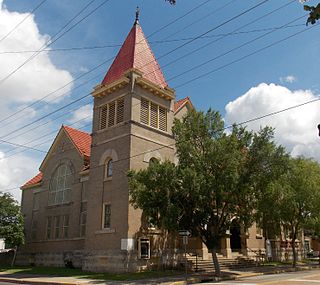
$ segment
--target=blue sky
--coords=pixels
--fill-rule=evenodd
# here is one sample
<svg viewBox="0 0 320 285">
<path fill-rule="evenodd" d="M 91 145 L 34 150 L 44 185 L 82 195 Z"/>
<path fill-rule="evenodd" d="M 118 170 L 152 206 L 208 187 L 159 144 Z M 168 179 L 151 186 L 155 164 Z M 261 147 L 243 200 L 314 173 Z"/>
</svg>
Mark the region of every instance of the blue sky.
<svg viewBox="0 0 320 285">
<path fill-rule="evenodd" d="M 30 122 L 47 114 L 75 99 L 89 93 L 102 79 L 112 61 L 108 62 L 99 69 L 67 86 L 64 90 L 67 94 L 53 102 L 48 99 L 27 109 L 24 113 L 2 122 L 1 118 L 5 118 L 39 99 L 114 56 L 134 23 L 136 5 L 141 8 L 140 23 L 163 70 L 170 87 L 176 88 L 177 99 L 189 96 L 197 109 L 205 110 L 211 107 L 221 112 L 227 123 L 239 122 L 318 98 L 320 87 L 319 73 L 320 59 L 320 30 L 318 26 L 224 68 L 222 67 L 260 49 L 300 31 L 306 30 L 306 13 L 299 1 L 279 0 L 260 1 L 246 0 L 221 1 L 215 0 L 177 0 L 177 5 L 172 6 L 163 0 L 110 0 L 90 16 L 51 45 L 49 49 L 110 46 L 84 50 L 62 51 L 49 51 L 42 53 L 0 84 L 1 113 L 0 118 L 0 138 L 15 143 L 26 144 L 31 140 L 51 132 L 47 137 L 40 140 L 49 142 L 35 148 L 47 150 L 57 130 L 62 123 L 69 125 L 89 115 L 92 107 L 89 97 L 25 129 L 16 132 L 16 137 L 7 134 Z M 1 42 L 1 38 L 42 1 L 1 0 L 0 5 L 7 18 L 0 25 L 0 46 L 0 52 L 28 50 L 36 50 L 59 31 L 74 15 L 90 2 L 82 0 L 58 1 L 48 0 L 30 17 Z M 293 155 L 302 155 L 319 158 L 316 150 L 319 146 L 319 139 L 316 134 L 316 125 L 320 122 L 319 103 L 315 102 L 308 107 L 301 108 L 251 124 L 248 128 L 256 129 L 266 124 L 276 127 L 276 141 L 286 146 Z M 19 191 L 14 188 L 36 173 L 44 153 L 29 150 L 9 157 L 8 150 L 12 154 L 16 152 L 11 144 L 0 144 L 0 166 L 5 170 L 0 177 L 0 191 L 8 189 L 19 199 Z M 5 63 L 0 70 L 0 81 L 33 54 L 19 54 L 0 54 Z M 74 126 L 90 131 L 90 119 L 86 118 Z M 95 0 L 78 19 L 105 1 Z M 205 65 L 178 77 L 172 78 L 200 64 L 211 61 Z M 75 88 L 92 77 L 96 77 L 83 87 Z M 207 32 L 206 36 L 189 43 L 191 38 L 195 38 Z M 197 77 L 217 69 L 217 71 L 197 79 Z M 180 60 L 175 60 L 189 53 L 191 54 Z M 207 43 L 207 47 L 193 52 Z M 249 12 L 243 13 L 254 6 L 258 6 Z M 27 145 L 34 147 L 36 141 Z M 164 27 L 176 19 L 174 24 Z M 312 5 L 318 1 L 308 1 Z M 47 119 L 47 124 L 39 127 Z M 217 27 L 230 20 L 227 24 Z"/>
</svg>

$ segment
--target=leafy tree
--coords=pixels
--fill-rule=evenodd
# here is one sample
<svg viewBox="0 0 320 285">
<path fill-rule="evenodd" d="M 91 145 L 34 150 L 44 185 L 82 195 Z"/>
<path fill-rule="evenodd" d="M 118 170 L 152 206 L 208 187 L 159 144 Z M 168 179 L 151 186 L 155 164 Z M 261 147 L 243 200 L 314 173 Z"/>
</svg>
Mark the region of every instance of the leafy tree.
<svg viewBox="0 0 320 285">
<path fill-rule="evenodd" d="M 258 209 L 263 211 L 273 223 L 280 225 L 289 230 L 292 241 L 293 265 L 295 268 L 297 259 L 297 253 L 295 243 L 296 240 L 300 231 L 306 227 L 310 229 L 312 225 L 316 231 L 319 226 L 320 214 L 320 167 L 318 163 L 309 159 L 299 158 L 295 159 L 290 159 L 289 167 L 285 174 L 281 176 L 281 178 L 273 182 L 265 194 L 262 202 L 265 206 L 264 208 L 258 207 Z M 270 215 L 270 208 L 272 208 L 272 215 Z"/>
<path fill-rule="evenodd" d="M 234 126 L 231 133 L 227 134 L 223 131 L 224 123 L 219 113 L 209 110 L 207 113 L 192 111 L 181 121 L 175 120 L 173 130 L 179 162 L 177 166 L 169 161 L 159 164 L 151 164 L 148 169 L 129 172 L 129 182 L 131 198 L 131 202 L 134 206 L 143 210 L 145 214 L 151 218 L 153 224 L 161 228 L 172 232 L 182 229 L 189 229 L 194 236 L 198 236 L 211 251 L 216 273 L 220 275 L 220 269 L 216 254 L 221 238 L 225 237 L 233 219 L 236 218 L 245 230 L 252 225 L 254 218 L 253 212 L 257 204 L 257 191 L 277 175 L 278 171 L 272 167 L 273 161 L 277 161 L 280 169 L 280 163 L 285 155 L 283 148 L 275 146 L 271 140 L 273 133 L 270 128 L 266 128 L 255 134 L 244 129 Z"/>
<path fill-rule="evenodd" d="M 315 24 L 320 18 L 320 3 L 316 6 L 312 6 L 304 5 L 304 10 L 309 11 L 309 16 L 307 20 L 307 26 L 308 24 L 308 23 Z"/>
<path fill-rule="evenodd" d="M 0 237 L 5 238 L 6 246 L 7 248 L 11 248 L 19 245 L 24 243 L 23 224 L 23 218 L 18 204 L 9 193 L 1 193 L 0 191 Z"/>
</svg>

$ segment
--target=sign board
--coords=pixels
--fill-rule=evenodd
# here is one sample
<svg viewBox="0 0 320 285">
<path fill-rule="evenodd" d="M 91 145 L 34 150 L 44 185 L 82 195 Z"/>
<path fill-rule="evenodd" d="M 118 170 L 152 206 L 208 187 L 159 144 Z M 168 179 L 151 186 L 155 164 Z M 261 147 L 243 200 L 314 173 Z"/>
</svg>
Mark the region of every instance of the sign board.
<svg viewBox="0 0 320 285">
<path fill-rule="evenodd" d="M 183 244 L 186 245 L 188 244 L 188 236 L 182 236 L 183 240 Z"/>
<path fill-rule="evenodd" d="M 187 230 L 180 230 L 179 233 L 180 236 L 190 236 L 191 234 L 192 233 Z"/>
<path fill-rule="evenodd" d="M 130 238 L 128 239 L 121 239 L 121 250 L 131 251 L 134 250 L 134 239 Z"/>
</svg>

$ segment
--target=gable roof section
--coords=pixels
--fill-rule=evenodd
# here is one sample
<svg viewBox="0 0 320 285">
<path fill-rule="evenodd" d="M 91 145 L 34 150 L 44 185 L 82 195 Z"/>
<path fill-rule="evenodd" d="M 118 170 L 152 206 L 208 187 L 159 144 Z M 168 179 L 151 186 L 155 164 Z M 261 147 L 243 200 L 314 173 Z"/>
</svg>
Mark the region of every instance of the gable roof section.
<svg viewBox="0 0 320 285">
<path fill-rule="evenodd" d="M 67 126 L 63 126 L 64 129 L 80 153 L 81 154 L 86 157 L 89 158 L 91 153 L 91 140 L 92 142 L 91 136 L 90 134 L 73 128 Z"/>
<path fill-rule="evenodd" d="M 136 22 L 129 33 L 112 64 L 104 78 L 101 85 L 107 85 L 121 78 L 125 73 L 131 69 L 137 69 L 142 73 L 142 77 L 162 88 L 164 88 L 168 86 L 160 67 L 141 28 L 139 24 Z"/>
<path fill-rule="evenodd" d="M 67 126 L 62 126 L 57 135 L 47 154 L 42 163 L 42 166 L 46 160 L 47 160 L 52 149 L 56 142 L 57 142 L 58 138 L 63 130 L 70 139 L 79 153 L 84 159 L 89 160 L 91 152 L 91 136 L 90 134 Z M 21 185 L 21 189 L 25 189 L 31 187 L 37 186 L 42 180 L 42 176 L 44 175 L 40 171 L 37 175 L 28 181 L 22 186 Z M 41 170 L 41 165 L 40 168 Z"/>
<path fill-rule="evenodd" d="M 175 102 L 174 105 L 174 113 L 178 113 L 185 105 L 189 105 L 190 108 L 194 108 L 192 103 L 189 97 L 185 97 L 187 98 L 184 98 Z"/>
<path fill-rule="evenodd" d="M 41 183 L 43 174 L 41 173 L 43 172 L 39 172 L 37 175 L 28 181 L 22 186 L 21 185 L 21 189 L 26 189 L 30 187 L 33 187 L 40 183 Z"/>
</svg>

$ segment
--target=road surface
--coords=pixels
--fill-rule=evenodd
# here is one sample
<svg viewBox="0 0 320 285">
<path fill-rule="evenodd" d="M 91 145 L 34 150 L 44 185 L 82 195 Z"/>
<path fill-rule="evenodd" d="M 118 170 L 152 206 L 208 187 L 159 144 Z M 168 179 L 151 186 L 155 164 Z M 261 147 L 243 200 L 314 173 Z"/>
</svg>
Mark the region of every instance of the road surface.
<svg viewBox="0 0 320 285">
<path fill-rule="evenodd" d="M 240 280 L 234 281 L 212 282 L 201 283 L 201 285 L 214 285 L 212 284 L 219 285 L 233 285 L 237 284 L 248 285 L 272 284 L 279 285 L 320 285 L 320 270 L 314 270 L 312 271 L 303 271 L 288 273 L 277 274 L 271 275 L 267 275 L 252 277 L 244 278 Z"/>
</svg>

